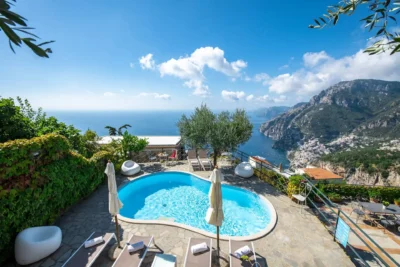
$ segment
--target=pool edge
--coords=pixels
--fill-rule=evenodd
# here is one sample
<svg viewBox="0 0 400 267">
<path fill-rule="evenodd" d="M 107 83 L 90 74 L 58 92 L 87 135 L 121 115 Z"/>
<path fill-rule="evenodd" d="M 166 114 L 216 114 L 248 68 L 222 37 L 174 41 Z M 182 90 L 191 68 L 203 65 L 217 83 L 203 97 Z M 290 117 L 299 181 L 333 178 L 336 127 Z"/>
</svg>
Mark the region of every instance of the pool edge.
<svg viewBox="0 0 400 267">
<path fill-rule="evenodd" d="M 265 236 L 271 232 L 275 228 L 277 221 L 277 214 L 275 209 L 271 202 L 265 197 L 252 190 L 243 187 L 230 184 L 226 182 L 226 184 L 246 190 L 253 193 L 257 195 L 264 201 L 268 208 L 270 212 L 270 223 L 261 231 L 255 234 L 247 236 L 232 236 L 220 235 L 220 239 L 226 241 L 230 240 L 239 241 L 246 241 L 255 240 Z M 118 214 L 118 219 L 125 222 L 132 223 L 141 224 L 164 225 L 182 228 L 208 237 L 215 238 L 217 237 L 217 235 L 182 223 L 160 220 L 146 220 L 134 219 L 128 218 Z M 192 175 L 200 179 L 210 182 L 209 180 L 193 173 L 189 172 L 173 170 L 167 170 L 163 172 L 174 172 L 183 173 L 187 174 Z M 141 175 L 130 180 L 128 183 L 137 179 L 154 174 L 155 173 L 150 173 Z M 117 189 L 120 189 L 127 184 L 123 184 Z"/>
</svg>

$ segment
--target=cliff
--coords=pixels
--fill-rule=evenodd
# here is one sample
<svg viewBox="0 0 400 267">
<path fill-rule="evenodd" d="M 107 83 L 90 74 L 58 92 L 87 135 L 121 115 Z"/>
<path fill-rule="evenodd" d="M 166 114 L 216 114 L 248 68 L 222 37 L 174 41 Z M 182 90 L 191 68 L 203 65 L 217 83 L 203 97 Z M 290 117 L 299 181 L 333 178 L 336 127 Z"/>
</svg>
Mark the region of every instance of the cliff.
<svg viewBox="0 0 400 267">
<path fill-rule="evenodd" d="M 287 150 L 292 168 L 304 167 L 308 164 L 323 164 L 342 171 L 349 183 L 389 185 L 400 185 L 399 171 L 400 159 L 400 148 L 391 151 L 392 147 L 396 148 L 400 137 L 400 82 L 392 82 L 376 80 L 357 80 L 353 81 L 341 82 L 325 90 L 313 97 L 308 103 L 297 105 L 288 111 L 265 123 L 261 126 L 260 131 L 267 136 L 275 140 L 274 147 Z M 350 156 L 355 158 L 359 157 L 360 161 L 350 161 L 353 165 L 344 164 Z M 347 152 L 352 155 L 341 154 Z"/>
<path fill-rule="evenodd" d="M 261 126 L 260 131 L 274 140 L 275 140 L 275 147 L 287 150 L 293 149 L 311 139 L 318 139 L 319 142 L 326 143 L 345 135 L 353 134 L 360 136 L 387 138 L 400 137 L 400 82 L 391 82 L 376 80 L 357 80 L 353 81 L 341 82 L 323 91 L 319 94 L 315 96 L 306 104 L 295 107 L 271 120 L 268 121 Z"/>
</svg>

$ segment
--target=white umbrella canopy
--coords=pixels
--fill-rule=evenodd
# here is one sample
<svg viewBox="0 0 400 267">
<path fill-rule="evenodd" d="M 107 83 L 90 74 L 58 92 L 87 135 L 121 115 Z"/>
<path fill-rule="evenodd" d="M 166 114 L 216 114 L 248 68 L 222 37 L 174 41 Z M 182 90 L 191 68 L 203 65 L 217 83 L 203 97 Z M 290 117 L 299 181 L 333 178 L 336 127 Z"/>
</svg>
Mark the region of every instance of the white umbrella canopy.
<svg viewBox="0 0 400 267">
<path fill-rule="evenodd" d="M 112 162 L 108 162 L 105 171 L 108 177 L 109 200 L 109 211 L 112 216 L 116 216 L 119 212 L 123 205 L 121 201 L 119 200 L 118 196 L 117 189 L 114 166 Z"/>
<path fill-rule="evenodd" d="M 108 161 L 105 171 L 105 173 L 108 177 L 109 200 L 109 211 L 112 216 L 115 216 L 116 227 L 118 246 L 120 246 L 119 243 L 119 237 L 118 224 L 117 215 L 119 214 L 119 210 L 121 209 L 123 205 L 121 201 L 119 200 L 118 195 L 116 182 L 114 164 L 110 161 Z"/>
<path fill-rule="evenodd" d="M 224 178 L 221 172 L 218 168 L 215 168 L 210 176 L 211 184 L 209 195 L 210 206 L 207 211 L 206 218 L 207 223 L 213 225 L 217 226 L 221 226 L 224 218 L 224 216 L 222 208 L 222 196 L 221 183 L 224 179 Z"/>
<path fill-rule="evenodd" d="M 217 226 L 217 251 L 219 256 L 219 228 L 222 224 L 224 217 L 222 206 L 222 197 L 221 182 L 225 179 L 220 171 L 216 165 L 210 177 L 211 183 L 209 194 L 210 206 L 207 211 L 206 218 L 207 223 L 213 225 Z"/>
</svg>

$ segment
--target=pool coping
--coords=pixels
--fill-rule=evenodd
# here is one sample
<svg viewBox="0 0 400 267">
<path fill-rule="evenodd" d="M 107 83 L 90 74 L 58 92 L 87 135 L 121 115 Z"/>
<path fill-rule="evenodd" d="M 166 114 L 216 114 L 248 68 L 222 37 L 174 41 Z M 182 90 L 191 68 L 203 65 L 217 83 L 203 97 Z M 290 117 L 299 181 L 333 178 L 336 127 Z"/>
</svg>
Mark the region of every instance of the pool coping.
<svg viewBox="0 0 400 267">
<path fill-rule="evenodd" d="M 265 236 L 271 232 L 275 228 L 277 221 L 277 214 L 275 209 L 270 201 L 264 196 L 259 194 L 252 190 L 250 190 L 241 186 L 237 186 L 224 182 L 222 183 L 225 184 L 243 189 L 253 193 L 260 197 L 266 204 L 270 212 L 270 223 L 264 229 L 257 233 L 247 236 L 234 236 L 220 235 L 219 238 L 226 241 L 230 240 L 239 241 L 246 241 L 255 240 Z M 204 230 L 181 223 L 171 221 L 163 220 L 146 220 L 134 219 L 128 218 L 118 214 L 118 219 L 125 222 L 131 223 L 144 224 L 165 225 L 177 227 L 201 234 L 202 235 L 213 238 L 217 238 L 217 235 Z M 207 181 L 211 183 L 209 180 L 193 173 L 184 171 L 170 170 L 158 172 L 157 173 L 168 172 L 177 172 L 192 175 L 200 179 Z M 134 178 L 118 187 L 120 189 L 129 183 L 137 179 L 142 178 L 145 176 L 156 174 L 156 173 L 147 173 Z"/>
</svg>

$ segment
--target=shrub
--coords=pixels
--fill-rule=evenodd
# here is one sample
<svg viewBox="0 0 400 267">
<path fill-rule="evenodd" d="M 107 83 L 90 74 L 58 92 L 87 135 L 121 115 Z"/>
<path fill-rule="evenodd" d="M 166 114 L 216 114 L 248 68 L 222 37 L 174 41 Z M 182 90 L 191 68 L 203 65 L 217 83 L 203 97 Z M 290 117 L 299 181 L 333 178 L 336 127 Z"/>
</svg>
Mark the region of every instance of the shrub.
<svg viewBox="0 0 400 267">
<path fill-rule="evenodd" d="M 254 174 L 262 180 L 268 183 L 276 188 L 280 191 L 285 193 L 287 192 L 287 188 L 288 180 L 284 177 L 277 173 L 271 170 L 265 169 L 259 170 L 261 169 L 254 169 Z"/>
<path fill-rule="evenodd" d="M 79 154 L 69 150 L 70 146 L 65 137 L 53 134 L 26 140 L 15 140 L 0 145 L 0 165 L 1 169 L 0 176 L 0 263 L 12 255 L 15 238 L 18 232 L 29 227 L 51 224 L 63 211 L 89 194 L 104 180 L 104 173 L 105 161 L 111 156 L 109 152 L 103 151 L 96 153 L 91 159 L 87 159 Z M 36 157 L 31 155 L 37 151 L 41 152 Z"/>
<path fill-rule="evenodd" d="M 337 193 L 328 193 L 327 196 L 329 199 L 330 200 L 333 202 L 341 202 L 342 198 L 341 195 L 340 195 Z"/>
<path fill-rule="evenodd" d="M 289 197 L 292 197 L 293 194 L 295 194 L 299 193 L 301 183 L 304 179 L 304 177 L 300 175 L 294 175 L 289 178 L 289 182 L 287 192 Z"/>
<path fill-rule="evenodd" d="M 367 200 L 371 197 L 376 198 L 382 198 L 382 200 L 388 201 L 392 203 L 395 199 L 400 198 L 400 188 L 396 187 L 375 186 L 375 187 L 361 185 L 341 184 L 322 184 L 318 183 L 316 187 L 326 194 L 331 193 L 338 193 L 341 197 L 351 199 L 362 199 Z"/>
</svg>

